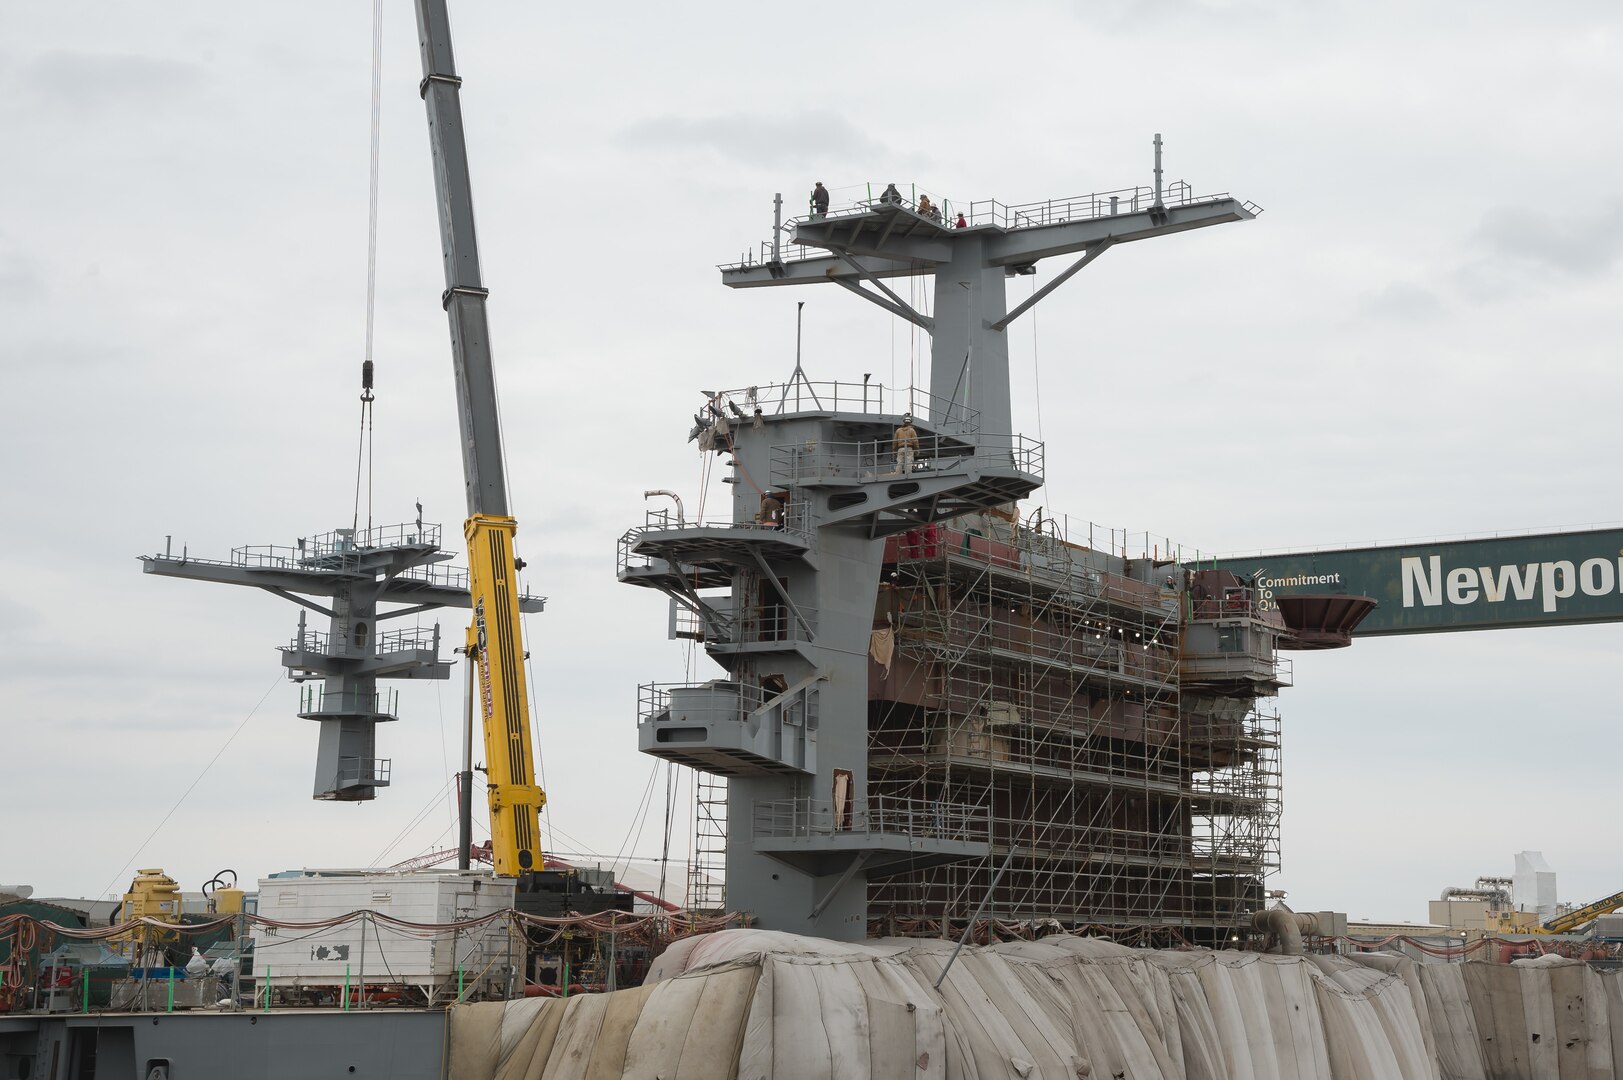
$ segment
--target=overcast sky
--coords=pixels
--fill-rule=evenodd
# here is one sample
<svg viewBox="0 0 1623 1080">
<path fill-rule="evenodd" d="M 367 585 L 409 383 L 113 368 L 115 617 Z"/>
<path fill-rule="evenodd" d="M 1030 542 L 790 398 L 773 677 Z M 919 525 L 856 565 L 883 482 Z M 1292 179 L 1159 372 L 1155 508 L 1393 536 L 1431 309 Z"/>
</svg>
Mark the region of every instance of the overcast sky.
<svg viewBox="0 0 1623 1080">
<path fill-rule="evenodd" d="M 684 440 L 701 389 L 783 380 L 793 365 L 794 302 L 806 300 L 805 363 L 812 377 L 904 383 L 929 346 L 885 314 L 832 288 L 730 292 L 713 268 L 768 237 L 774 191 L 796 207 L 819 178 L 843 201 L 891 179 L 953 199 L 1023 202 L 1149 183 L 1153 132 L 1165 135 L 1167 176 L 1261 204 L 1260 219 L 1114 249 L 1021 320 L 1010 339 L 1017 427 L 1046 441 L 1049 512 L 1223 553 L 1617 522 L 1623 226 L 1623 19 L 1614 3 L 1105 2 L 1082 4 L 455 4 L 456 41 L 515 505 L 531 586 L 552 600 L 527 626 L 555 850 L 659 855 L 663 775 L 640 833 L 637 812 L 658 763 L 635 753 L 636 684 L 683 677 L 660 597 L 614 583 L 615 538 L 643 518 L 645 488 L 672 487 L 698 510 L 701 459 Z M 330 805 L 309 800 L 316 741 L 273 650 L 293 635 L 297 609 L 265 593 L 142 576 L 134 556 L 173 541 L 205 556 L 349 524 L 365 309 L 370 5 L 63 3 L 0 6 L 0 375 L 4 586 L 0 590 L 0 881 L 73 896 L 123 889 L 135 867 L 162 866 L 191 889 L 225 866 L 249 880 L 287 867 L 386 864 L 454 841 L 443 787 L 456 759 L 460 683 L 410 687 L 379 741 L 396 783 L 372 804 Z M 1515 851 L 1541 848 L 1574 902 L 1623 888 L 1623 833 L 1614 827 L 1622 627 L 1389 638 L 1298 658 L 1285 692 L 1284 887 L 1296 907 L 1419 922 L 1441 888 L 1511 871 Z M 453 537 L 465 512 L 415 25 L 405 0 L 386 0 L 373 520 L 409 520 L 417 498 Z M 1063 266 L 1010 284 L 1016 300 Z M 676 853 L 686 853 L 684 787 Z"/>
</svg>

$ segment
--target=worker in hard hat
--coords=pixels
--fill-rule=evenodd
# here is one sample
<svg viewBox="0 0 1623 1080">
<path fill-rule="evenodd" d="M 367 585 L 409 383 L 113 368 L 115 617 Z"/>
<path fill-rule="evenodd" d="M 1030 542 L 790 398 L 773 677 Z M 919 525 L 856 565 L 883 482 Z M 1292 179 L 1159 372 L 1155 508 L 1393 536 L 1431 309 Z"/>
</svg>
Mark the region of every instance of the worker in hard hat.
<svg viewBox="0 0 1623 1080">
<path fill-rule="evenodd" d="M 919 447 L 919 435 L 917 429 L 913 426 L 911 414 L 905 414 L 901 425 L 894 430 L 892 439 L 895 456 L 896 474 L 905 475 L 912 471 Z"/>
<path fill-rule="evenodd" d="M 760 502 L 760 509 L 756 517 L 756 522 L 770 528 L 778 528 L 782 526 L 785 503 L 781 492 L 769 491 L 762 494 Z"/>
</svg>

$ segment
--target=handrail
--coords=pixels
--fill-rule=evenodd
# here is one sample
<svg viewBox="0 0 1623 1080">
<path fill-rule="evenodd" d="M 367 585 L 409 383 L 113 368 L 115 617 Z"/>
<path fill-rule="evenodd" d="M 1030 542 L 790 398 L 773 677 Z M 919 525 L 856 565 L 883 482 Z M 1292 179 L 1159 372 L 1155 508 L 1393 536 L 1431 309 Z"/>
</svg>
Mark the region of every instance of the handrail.
<svg viewBox="0 0 1623 1080">
<path fill-rule="evenodd" d="M 299 714 L 306 716 L 318 714 L 344 715 L 370 713 L 385 717 L 393 718 L 398 715 L 398 689 L 379 689 L 369 694 L 354 690 L 345 690 L 328 694 L 325 685 L 315 686 L 306 685 L 301 689 Z M 337 704 L 335 708 L 328 708 L 329 701 Z"/>
<path fill-rule="evenodd" d="M 901 835 L 912 837 L 987 842 L 990 838 L 990 813 L 982 806 L 935 799 L 907 798 L 895 796 L 873 796 L 848 802 L 837 814 L 833 801 L 800 797 L 756 803 L 752 825 L 755 837 L 824 837 L 844 834 Z"/>
<path fill-rule="evenodd" d="M 393 577 L 395 582 L 415 582 L 462 592 L 469 592 L 469 575 L 467 569 L 441 564 L 427 564 L 408 569 Z M 521 587 L 518 597 L 521 603 L 540 601 L 544 602 L 546 598 Z"/>
<path fill-rule="evenodd" d="M 739 720 L 767 702 L 766 692 L 758 686 L 721 679 L 690 682 L 650 683 L 640 684 L 638 688 L 638 709 L 639 725 L 648 721 L 670 708 L 672 690 L 707 689 L 726 690 L 739 701 L 738 714 Z"/>
<path fill-rule="evenodd" d="M 799 535 L 807 533 L 809 528 L 809 515 L 805 501 L 791 499 L 782 509 L 782 517 L 771 521 L 738 521 L 722 518 L 676 520 L 666 509 L 652 509 L 646 512 L 644 525 L 630 529 L 626 535 L 635 535 L 639 538 L 656 536 L 663 533 L 698 530 L 738 530 L 768 533 L 793 533 Z"/>
<path fill-rule="evenodd" d="M 918 195 L 927 194 L 910 184 L 899 200 L 883 200 L 872 184 L 855 189 L 863 196 L 852 198 L 820 215 L 813 213 L 792 217 L 784 225 L 792 236 L 794 226 L 868 214 L 881 205 L 895 205 L 918 217 L 952 227 L 961 213 L 968 228 L 988 226 L 1008 230 L 1084 221 L 1149 210 L 1204 204 L 1232 198 L 1229 192 L 1199 193 L 1187 180 L 1176 180 L 1164 185 L 1158 204 L 1153 186 L 1142 185 L 1018 204 L 1006 204 L 994 198 L 960 202 L 928 193 L 939 216 L 919 214 Z M 761 242 L 759 252 L 744 251 L 739 261 L 718 265 L 723 272 L 771 264 L 774 252 L 771 240 Z M 786 261 L 826 257 L 826 250 L 811 244 L 780 245 L 777 254 Z M 1249 201 L 1242 205 L 1248 213 L 1261 214 L 1262 208 Z"/>
<path fill-rule="evenodd" d="M 938 431 L 968 434 L 979 430 L 979 412 L 939 397 L 920 387 L 887 387 L 881 383 L 797 379 L 791 382 L 750 386 L 720 391 L 711 397 L 709 407 L 714 415 L 724 415 L 734 425 L 750 423 L 757 406 L 764 415 L 780 415 L 804 411 L 823 412 L 852 412 L 885 417 L 913 416 L 920 422 Z M 927 418 L 939 413 L 951 417 L 938 425 Z M 735 405 L 742 418 L 732 411 Z"/>
<path fill-rule="evenodd" d="M 358 556 L 363 552 L 409 546 L 439 547 L 441 529 L 438 524 L 409 522 L 360 530 L 339 529 L 300 539 L 296 545 L 248 545 L 232 549 L 232 564 L 263 566 L 306 566 L 317 563 L 326 564 L 335 560 L 342 566 L 358 564 Z"/>
<path fill-rule="evenodd" d="M 696 530 L 720 530 L 739 535 L 755 535 L 763 537 L 787 534 L 803 541 L 813 540 L 808 501 L 799 499 L 791 499 L 780 507 L 781 518 L 770 521 L 736 521 L 724 519 L 698 520 L 677 520 L 664 508 L 647 510 L 644 525 L 629 529 L 617 540 L 617 572 L 624 573 L 630 569 L 649 569 L 659 557 L 635 551 L 636 546 L 644 540 L 657 538 L 663 534 Z"/>
<path fill-rule="evenodd" d="M 841 477 L 868 480 L 933 475 L 971 470 L 994 470 L 1011 469 L 1041 477 L 1043 470 L 1044 444 L 1022 435 L 999 435 L 986 438 L 1008 439 L 1008 446 L 986 445 L 971 446 L 935 435 L 920 436 L 918 448 L 910 454 L 898 449 L 890 438 L 844 442 L 819 442 L 771 447 L 771 483 L 778 485 Z"/>
<path fill-rule="evenodd" d="M 338 551 L 357 550 L 428 544 L 438 547 L 442 527 L 435 523 L 406 522 L 397 524 L 370 527 L 362 530 L 338 529 L 318 534 L 305 542 L 312 554 L 324 554 Z"/>
<path fill-rule="evenodd" d="M 430 627 L 416 627 L 378 632 L 371 643 L 369 655 L 381 656 L 406 651 L 437 651 L 440 636 L 437 625 Z M 325 631 L 304 630 L 287 645 L 278 647 L 282 652 L 309 652 L 328 654 L 332 652 L 332 636 Z M 340 649 L 348 648 L 340 642 Z"/>
<path fill-rule="evenodd" d="M 362 784 L 377 786 L 389 786 L 392 769 L 392 759 L 368 759 L 356 757 L 346 757 L 339 760 L 337 779 L 339 783 Z"/>
</svg>

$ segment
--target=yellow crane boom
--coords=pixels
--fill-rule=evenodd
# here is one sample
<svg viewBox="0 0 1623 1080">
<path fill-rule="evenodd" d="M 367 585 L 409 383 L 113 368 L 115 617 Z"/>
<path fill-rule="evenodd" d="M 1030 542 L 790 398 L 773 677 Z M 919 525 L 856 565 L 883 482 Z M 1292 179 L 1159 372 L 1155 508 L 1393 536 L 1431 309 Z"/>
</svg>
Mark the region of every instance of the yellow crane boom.
<svg viewBox="0 0 1623 1080">
<path fill-rule="evenodd" d="M 528 698 L 520 633 L 516 560 L 511 551 L 517 523 L 511 518 L 476 514 L 465 522 L 473 612 L 470 654 L 477 664 L 480 712 L 486 755 L 487 781 L 495 874 L 509 877 L 541 866 L 538 832 L 538 815 L 546 797 L 534 780 L 533 756 L 528 723 Z"/>
<path fill-rule="evenodd" d="M 478 698 L 484 738 L 494 866 L 497 875 L 512 876 L 543 868 L 538 815 L 546 797 L 535 781 L 517 578 L 522 565 L 512 551 L 517 524 L 509 512 L 494 376 L 472 204 L 465 139 L 446 0 L 416 0 L 416 11 L 424 78 L 420 87 L 427 111 L 439 209 L 446 290 L 441 299 L 450 325 L 468 510 L 465 526 L 473 616 L 468 653 L 477 665 Z"/>
<path fill-rule="evenodd" d="M 1548 920 L 1542 924 L 1542 931 L 1546 933 L 1567 933 L 1599 916 L 1611 913 L 1623 907 L 1623 892 L 1618 892 L 1606 897 Z"/>
</svg>

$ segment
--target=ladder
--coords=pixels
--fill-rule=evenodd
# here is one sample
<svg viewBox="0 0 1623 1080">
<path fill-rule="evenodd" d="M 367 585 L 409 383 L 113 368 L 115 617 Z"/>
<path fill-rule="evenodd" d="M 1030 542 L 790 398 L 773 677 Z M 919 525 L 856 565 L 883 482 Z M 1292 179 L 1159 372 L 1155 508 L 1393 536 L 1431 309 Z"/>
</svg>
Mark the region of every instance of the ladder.
<svg viewBox="0 0 1623 1080">
<path fill-rule="evenodd" d="M 694 910 L 725 911 L 725 881 L 727 838 L 727 780 L 723 777 L 703 771 L 696 773 L 694 788 L 694 813 L 693 850 L 689 865 L 687 908 Z"/>
</svg>

